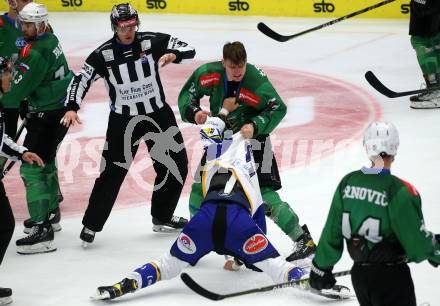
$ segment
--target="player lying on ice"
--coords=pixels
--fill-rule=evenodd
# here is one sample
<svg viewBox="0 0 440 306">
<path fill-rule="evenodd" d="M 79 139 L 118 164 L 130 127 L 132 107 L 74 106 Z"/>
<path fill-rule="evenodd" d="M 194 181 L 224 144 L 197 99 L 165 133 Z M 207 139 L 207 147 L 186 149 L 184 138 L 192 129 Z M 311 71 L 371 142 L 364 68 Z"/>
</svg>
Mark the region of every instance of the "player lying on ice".
<svg viewBox="0 0 440 306">
<path fill-rule="evenodd" d="M 242 261 L 247 267 L 256 271 L 267 273 L 276 283 L 300 279 L 307 276 L 307 272 L 284 259 L 265 236 L 266 230 L 264 209 L 251 149 L 251 144 L 239 132 L 233 135 L 231 131 L 225 131 L 225 122 L 217 117 L 210 117 L 202 128 L 200 133 L 204 147 L 207 152 L 207 160 L 202 177 L 204 201 L 200 210 L 185 226 L 170 250 L 161 257 L 148 263 L 128 274 L 126 278 L 112 286 L 98 287 L 96 295 L 92 298 L 101 299 L 113 299 L 123 295 L 151 285 L 161 280 L 169 280 L 179 275 L 181 271 L 189 265 L 196 265 L 199 259 L 212 251 L 222 255 L 230 255 Z"/>
</svg>

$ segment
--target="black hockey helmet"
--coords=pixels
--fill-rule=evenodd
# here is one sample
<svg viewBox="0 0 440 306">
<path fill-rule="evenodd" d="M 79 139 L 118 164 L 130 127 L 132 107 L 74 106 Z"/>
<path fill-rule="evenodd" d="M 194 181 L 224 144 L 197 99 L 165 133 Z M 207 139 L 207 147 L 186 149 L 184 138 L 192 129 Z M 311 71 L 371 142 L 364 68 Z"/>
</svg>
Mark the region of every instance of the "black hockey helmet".
<svg viewBox="0 0 440 306">
<path fill-rule="evenodd" d="M 112 11 L 110 17 L 112 29 L 115 33 L 117 26 L 123 27 L 136 25 L 137 27 L 140 24 L 138 14 L 137 12 L 130 3 L 124 3 L 113 6 Z"/>
</svg>

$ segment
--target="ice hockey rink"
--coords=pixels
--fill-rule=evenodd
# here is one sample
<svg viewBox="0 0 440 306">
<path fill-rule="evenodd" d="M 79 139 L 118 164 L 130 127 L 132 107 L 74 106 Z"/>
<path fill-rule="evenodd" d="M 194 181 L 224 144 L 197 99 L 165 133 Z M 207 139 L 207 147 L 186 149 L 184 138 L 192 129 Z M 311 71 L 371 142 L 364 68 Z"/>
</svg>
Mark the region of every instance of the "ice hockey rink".
<svg viewBox="0 0 440 306">
<path fill-rule="evenodd" d="M 333 192 L 342 176 L 368 163 L 362 149 L 361 138 L 363 130 L 371 120 L 393 121 L 400 133 L 401 144 L 392 173 L 414 184 L 422 196 L 425 220 L 428 230 L 440 232 L 439 184 L 440 180 L 440 110 L 411 110 L 407 98 L 388 99 L 376 92 L 364 79 L 364 73 L 370 69 L 388 86 L 397 91 L 419 89 L 422 79 L 414 52 L 409 41 L 407 20 L 351 19 L 284 43 L 274 41 L 259 32 L 255 26 L 261 20 L 282 34 L 292 34 L 328 21 L 321 19 L 172 15 L 146 15 L 141 15 L 141 30 L 169 33 L 194 46 L 197 52 L 195 61 L 185 65 L 168 65 L 161 71 L 168 102 L 178 115 L 177 96 L 184 81 L 199 64 L 220 59 L 224 42 L 239 40 L 246 45 L 249 61 L 263 68 L 288 106 L 288 114 L 272 137 L 283 181 L 282 198 L 290 204 L 317 241 L 326 218 Z M 104 86 L 99 82 L 93 86 L 79 113 L 84 124 L 71 129 L 59 151 L 60 182 L 65 199 L 61 205 L 63 230 L 56 234 L 55 240 L 58 250 L 54 253 L 24 256 L 16 254 L 15 240 L 23 237 L 22 220 L 28 217 L 24 196 L 24 189 L 16 167 L 4 179 L 17 221 L 16 230 L 0 270 L 0 286 L 13 288 L 14 306 L 54 306 L 105 305 L 103 301 L 91 301 L 90 297 L 98 286 L 112 284 L 122 279 L 126 273 L 168 251 L 178 234 L 153 234 L 150 212 L 150 199 L 152 187 L 152 166 L 143 146 L 122 188 L 115 207 L 102 232 L 97 234 L 94 243 L 87 249 L 82 249 L 79 234 L 82 228 L 81 219 L 98 170 L 100 153 L 103 143 L 109 110 Z M 194 293 L 178 277 L 111 302 L 116 305 L 244 305 L 357 305 L 357 300 L 333 301 L 291 288 L 212 302 Z M 88 53 L 112 36 L 108 14 L 94 13 L 50 13 L 50 22 L 60 40 L 72 69 L 77 72 Z M 269 276 L 244 269 L 237 272 L 228 272 L 222 269 L 224 258 L 212 253 L 186 271 L 205 287 L 222 294 L 272 284 Z M 419 305 L 440 305 L 440 273 L 427 263 L 410 264 Z M 176 211 L 177 215 L 188 217 L 188 192 L 201 151 L 196 128 L 182 122 L 178 116 L 178 122 L 184 134 L 190 162 L 190 175 Z M 284 257 L 291 251 L 291 241 L 268 219 L 268 236 Z M 345 270 L 351 268 L 351 259 L 345 254 L 333 271 Z M 341 277 L 340 283 L 351 287 L 350 277 Z"/>
</svg>

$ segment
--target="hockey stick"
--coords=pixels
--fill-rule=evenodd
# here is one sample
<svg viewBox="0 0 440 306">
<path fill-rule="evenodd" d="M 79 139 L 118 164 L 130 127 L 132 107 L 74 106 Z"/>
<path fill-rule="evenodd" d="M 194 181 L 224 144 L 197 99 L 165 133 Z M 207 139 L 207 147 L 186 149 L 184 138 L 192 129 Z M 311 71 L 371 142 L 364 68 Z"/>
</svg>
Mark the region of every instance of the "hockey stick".
<svg viewBox="0 0 440 306">
<path fill-rule="evenodd" d="M 228 298 L 245 295 L 253 293 L 272 291 L 272 290 L 277 289 L 285 288 L 303 284 L 308 283 L 309 279 L 308 278 L 295 281 L 281 283 L 242 291 L 226 294 L 221 294 L 210 291 L 206 289 L 201 286 L 191 278 L 191 276 L 186 273 L 182 273 L 181 276 L 182 281 L 191 289 L 198 294 L 204 297 L 215 301 L 222 300 Z M 350 274 L 350 270 L 338 272 L 333 274 L 334 277 L 344 276 Z M 321 292 L 316 290 L 311 292 L 331 298 L 336 298 L 329 295 L 319 293 Z"/>
<path fill-rule="evenodd" d="M 24 118 L 21 123 L 19 128 L 17 131 L 16 138 L 15 136 L 14 142 L 17 142 L 23 131 L 25 127 L 27 120 L 27 118 Z M 2 173 L 3 177 L 11 170 L 14 165 L 15 165 L 16 161 L 11 161 L 5 168 Z"/>
<path fill-rule="evenodd" d="M 397 92 L 393 91 L 387 87 L 376 77 L 372 71 L 368 71 L 365 73 L 365 77 L 369 84 L 380 93 L 384 95 L 389 98 L 394 98 L 406 96 L 416 94 L 427 93 L 431 91 L 440 89 L 440 86 L 435 86 L 428 88 L 416 90 L 401 92 Z"/>
<path fill-rule="evenodd" d="M 292 39 L 297 37 L 325 27 L 330 26 L 341 21 L 345 20 L 369 11 L 395 1 L 396 0 L 386 0 L 358 11 L 349 14 L 328 22 L 312 28 L 301 32 L 296 34 L 290 35 L 285 36 L 278 33 L 269 28 L 267 25 L 262 22 L 258 23 L 257 27 L 262 33 L 271 38 L 277 41 L 281 42 L 285 42 Z"/>
</svg>

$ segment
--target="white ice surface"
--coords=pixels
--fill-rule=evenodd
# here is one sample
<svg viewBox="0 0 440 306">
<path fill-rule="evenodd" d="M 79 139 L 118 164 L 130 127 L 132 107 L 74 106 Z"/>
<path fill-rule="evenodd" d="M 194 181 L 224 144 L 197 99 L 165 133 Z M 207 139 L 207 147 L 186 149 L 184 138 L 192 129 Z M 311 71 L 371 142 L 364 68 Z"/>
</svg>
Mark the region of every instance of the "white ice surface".
<svg viewBox="0 0 440 306">
<path fill-rule="evenodd" d="M 374 91 L 362 77 L 367 70 L 373 70 L 387 85 L 396 90 L 417 89 L 422 81 L 414 52 L 409 41 L 407 20 L 349 20 L 285 43 L 278 43 L 262 35 L 256 28 L 257 21 L 264 21 L 279 32 L 290 34 L 310 28 L 328 20 L 256 17 L 178 16 L 141 15 L 141 29 L 171 33 L 195 46 L 197 50 L 197 59 L 205 61 L 220 59 L 222 45 L 227 41 L 240 40 L 247 46 L 249 63 L 306 71 L 341 79 L 363 88 L 380 101 L 383 119 L 393 121 L 400 130 L 401 146 L 393 169 L 395 174 L 413 183 L 421 193 L 427 227 L 434 232 L 440 232 L 439 184 L 440 180 L 440 110 L 415 111 L 410 109 L 407 98 L 387 99 Z M 14 306 L 58 306 L 99 305 L 104 303 L 90 301 L 89 297 L 98 286 L 113 284 L 133 269 L 169 250 L 176 234 L 153 234 L 148 205 L 113 210 L 103 232 L 97 234 L 95 242 L 89 249 L 83 250 L 80 245 L 79 234 L 82 227 L 80 217 L 64 217 L 62 221 L 63 230 L 56 234 L 57 253 L 25 256 L 16 255 L 14 241 L 23 236 L 21 221 L 17 227 L 0 271 L 0 285 L 13 288 Z M 302 168 L 281 171 L 284 187 L 280 192 L 283 198 L 291 204 L 303 223 L 307 223 L 316 241 L 321 233 L 333 192 L 340 178 L 346 173 L 367 164 L 359 141 L 345 150 Z M 357 305 L 355 300 L 336 303 L 292 289 L 234 298 L 218 302 L 211 302 L 191 292 L 177 277 L 171 281 L 162 282 L 113 303 L 123 305 L 207 305 L 211 304 L 232 305 L 322 305 L 326 304 Z M 85 56 L 111 36 L 108 14 L 69 13 L 52 13 L 49 18 L 68 56 Z M 270 284 L 270 280 L 266 275 L 245 270 L 233 273 L 222 270 L 223 258 L 211 253 L 195 267 L 186 270 L 207 288 L 224 293 Z M 415 284 L 418 303 L 428 302 L 432 305 L 440 305 L 439 292 L 440 274 L 427 263 L 410 265 Z M 272 222 L 268 221 L 269 237 L 283 255 L 287 255 L 291 247 L 290 241 Z M 180 200 L 176 213 L 187 217 L 187 196 Z M 350 268 L 351 262 L 346 253 L 334 271 Z M 94 136 L 103 136 L 104 130 L 98 126 L 82 131 Z M 342 283 L 351 286 L 349 276 L 339 279 Z M 93 112 L 82 115 L 93 119 Z M 61 205 L 77 205 L 73 202 Z"/>
</svg>

